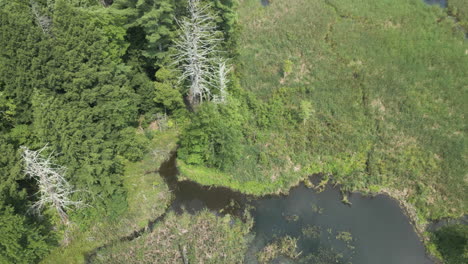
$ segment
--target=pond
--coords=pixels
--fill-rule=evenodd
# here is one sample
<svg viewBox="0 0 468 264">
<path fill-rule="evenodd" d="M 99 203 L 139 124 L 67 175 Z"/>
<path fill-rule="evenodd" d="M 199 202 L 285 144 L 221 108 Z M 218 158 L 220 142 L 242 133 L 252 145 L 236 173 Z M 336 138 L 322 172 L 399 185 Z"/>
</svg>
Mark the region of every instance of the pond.
<svg viewBox="0 0 468 264">
<path fill-rule="evenodd" d="M 303 255 L 312 254 L 321 248 L 343 255 L 340 259 L 342 263 L 355 263 L 404 264 L 433 263 L 426 255 L 424 246 L 418 237 L 408 219 L 396 201 L 386 196 L 382 195 L 371 198 L 356 194 L 352 194 L 349 200 L 353 205 L 349 206 L 341 202 L 340 193 L 337 189 L 328 186 L 325 191 L 319 193 L 302 185 L 293 189 L 288 196 L 261 199 L 253 202 L 254 209 L 253 214 L 255 225 L 253 230 L 256 234 L 254 245 L 262 247 L 267 242 L 286 235 L 299 239 L 299 248 Z M 310 235 L 310 230 L 314 231 L 315 235 Z"/>
<path fill-rule="evenodd" d="M 330 186 L 320 193 L 303 185 L 291 189 L 289 195 L 256 198 L 244 195 L 225 188 L 211 187 L 205 187 L 189 181 L 177 182 L 177 176 L 176 159 L 174 154 L 170 160 L 162 165 L 159 172 L 166 180 L 175 197 L 171 208 L 178 212 L 185 210 L 192 213 L 207 208 L 219 214 L 227 213 L 240 217 L 245 208 L 250 208 L 255 223 L 252 231 L 255 235 L 245 259 L 245 263 L 256 263 L 256 253 L 262 250 L 266 245 L 286 236 L 298 239 L 298 249 L 301 253 L 300 257 L 294 261 L 290 259 L 282 258 L 276 259 L 277 263 L 309 263 L 304 258 L 319 252 L 334 256 L 338 263 L 378 264 L 419 264 L 434 263 L 427 255 L 423 244 L 419 239 L 408 218 L 395 200 L 383 195 L 371 198 L 358 194 L 352 194 L 349 198 L 351 206 L 342 203 L 339 190 Z"/>
</svg>

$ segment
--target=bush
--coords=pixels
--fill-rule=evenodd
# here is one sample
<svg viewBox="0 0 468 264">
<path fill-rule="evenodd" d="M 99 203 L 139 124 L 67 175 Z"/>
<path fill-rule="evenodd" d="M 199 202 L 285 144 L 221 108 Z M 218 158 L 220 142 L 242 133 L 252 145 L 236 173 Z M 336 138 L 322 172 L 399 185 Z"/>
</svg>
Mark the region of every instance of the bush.
<svg viewBox="0 0 468 264">
<path fill-rule="evenodd" d="M 204 165 L 217 168 L 224 170 L 233 166 L 240 159 L 243 147 L 243 138 L 242 129 L 243 117 L 239 114 L 237 105 L 234 101 L 227 104 L 204 103 L 199 110 L 193 117 L 191 123 L 181 136 L 179 152 L 179 158 L 192 165 Z"/>
<path fill-rule="evenodd" d="M 442 255 L 447 264 L 457 264 L 468 263 L 468 227 L 465 225 L 453 225 L 455 226 L 444 227 L 440 229 L 435 232 L 435 241 L 438 250 Z"/>
</svg>

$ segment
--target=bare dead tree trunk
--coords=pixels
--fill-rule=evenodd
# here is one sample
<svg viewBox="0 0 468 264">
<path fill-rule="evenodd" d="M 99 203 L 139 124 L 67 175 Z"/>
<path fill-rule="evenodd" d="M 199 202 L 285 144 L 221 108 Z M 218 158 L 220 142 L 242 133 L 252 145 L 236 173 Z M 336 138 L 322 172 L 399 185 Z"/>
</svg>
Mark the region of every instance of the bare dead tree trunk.
<svg viewBox="0 0 468 264">
<path fill-rule="evenodd" d="M 32 209 L 39 214 L 45 207 L 50 207 L 56 211 L 60 217 L 63 224 L 68 225 L 69 221 L 66 211 L 71 209 L 71 207 L 80 207 L 85 205 L 82 201 L 74 201 L 69 197 L 75 192 L 70 184 L 66 180 L 64 176 L 67 168 L 54 164 L 51 160 L 51 156 L 44 158 L 42 156 L 42 152 L 48 148 L 46 146 L 37 151 L 33 151 L 22 145 L 22 156 L 24 163 L 24 172 L 31 178 L 36 180 L 39 188 L 39 190 L 36 195 L 38 196 L 38 201 L 32 205 Z"/>
<path fill-rule="evenodd" d="M 176 63 L 180 65 L 182 73 L 180 77 L 181 81 L 189 80 L 189 90 L 188 95 L 190 104 L 193 106 L 201 103 L 205 101 L 211 100 L 211 92 L 210 87 L 212 84 L 213 65 L 217 52 L 217 48 L 221 40 L 216 37 L 217 33 L 214 19 L 208 11 L 210 6 L 201 4 L 199 0 L 188 0 L 188 7 L 189 17 L 185 18 L 178 22 L 181 32 L 178 39 L 175 43 L 177 51 L 175 58 Z"/>
</svg>

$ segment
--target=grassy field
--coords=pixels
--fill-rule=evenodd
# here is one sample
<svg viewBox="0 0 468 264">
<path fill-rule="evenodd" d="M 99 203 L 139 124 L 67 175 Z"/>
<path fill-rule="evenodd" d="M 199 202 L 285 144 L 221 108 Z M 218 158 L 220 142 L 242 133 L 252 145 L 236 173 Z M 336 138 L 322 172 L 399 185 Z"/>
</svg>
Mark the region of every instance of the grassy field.
<svg viewBox="0 0 468 264">
<path fill-rule="evenodd" d="M 240 43 L 236 69 L 243 92 L 233 92 L 250 110 L 251 116 L 244 128 L 247 142 L 236 168 L 220 173 L 216 170 L 182 165 L 181 170 L 185 177 L 210 185 L 226 185 L 245 192 L 257 194 L 285 191 L 307 175 L 318 173 L 331 174 L 336 182 L 342 184 L 345 190 L 393 192 L 417 209 L 420 220 L 459 216 L 466 213 L 466 196 L 467 178 L 466 173 L 467 151 L 465 143 L 466 123 L 465 119 L 468 82 L 468 43 L 464 38 L 464 34 L 442 8 L 427 5 L 418 0 L 356 1 L 332 0 L 315 1 L 305 0 L 273 1 L 265 8 L 257 0 L 241 0 L 239 5 Z"/>
<path fill-rule="evenodd" d="M 163 214 L 169 204 L 171 197 L 169 190 L 163 179 L 158 174 L 154 172 L 175 148 L 177 133 L 176 131 L 166 131 L 155 135 L 152 140 L 149 153 L 147 153 L 142 161 L 132 163 L 128 161 L 125 165 L 125 170 L 123 183 L 127 193 L 127 199 L 128 207 L 126 212 L 116 220 L 102 219 L 87 230 L 78 230 L 78 228 L 70 232 L 71 243 L 66 246 L 62 246 L 57 248 L 46 258 L 41 263 L 67 264 L 78 263 L 86 263 L 86 256 L 95 249 L 143 228 L 152 220 Z M 154 151 L 157 151 L 158 155 L 153 155 Z"/>
<path fill-rule="evenodd" d="M 195 215 L 191 215 L 187 213 L 180 215 L 171 212 L 165 217 L 164 221 L 158 223 L 152 233 L 147 234 L 132 241 L 119 243 L 114 245 L 99 252 L 93 263 L 165 263 L 169 264 L 176 263 L 243 263 L 244 256 L 248 242 L 247 235 L 250 229 L 250 223 L 244 223 L 229 216 L 219 217 L 207 211 L 203 211 Z"/>
</svg>

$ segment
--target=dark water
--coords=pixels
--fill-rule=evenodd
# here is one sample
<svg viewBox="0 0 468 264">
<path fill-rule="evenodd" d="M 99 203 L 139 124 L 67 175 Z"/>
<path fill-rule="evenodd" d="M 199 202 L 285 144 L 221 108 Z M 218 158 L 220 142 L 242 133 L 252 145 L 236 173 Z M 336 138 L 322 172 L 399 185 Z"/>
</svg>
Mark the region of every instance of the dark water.
<svg viewBox="0 0 468 264">
<path fill-rule="evenodd" d="M 194 213 L 206 208 L 216 213 L 229 214 L 236 216 L 242 216 L 245 206 L 248 201 L 252 199 L 247 196 L 223 187 L 206 187 L 190 181 L 178 181 L 177 179 L 178 171 L 176 165 L 176 156 L 172 155 L 170 159 L 160 166 L 159 173 L 165 180 L 173 194 L 174 198 L 170 208 L 177 212 L 181 212 L 184 210 L 190 213 Z"/>
<path fill-rule="evenodd" d="M 424 246 L 414 231 L 408 219 L 403 213 L 396 201 L 386 196 L 381 195 L 373 198 L 364 197 L 358 194 L 354 194 L 350 197 L 351 207 L 340 202 L 340 192 L 330 186 L 321 194 L 302 185 L 291 190 L 289 196 L 263 199 L 252 202 L 255 208 L 253 215 L 255 222 L 254 231 L 257 235 L 256 243 L 264 246 L 266 242 L 286 235 L 299 238 L 299 248 L 305 255 L 316 252 L 321 247 L 343 254 L 342 263 L 353 263 L 364 264 L 368 263 L 391 264 L 404 264 L 433 263 L 426 255 Z M 302 230 L 306 227 L 318 227 L 319 236 L 314 239 L 306 237 Z M 347 242 L 336 238 L 342 232 L 347 232 L 351 234 L 352 240 Z"/>
<path fill-rule="evenodd" d="M 455 219 L 441 219 L 437 221 L 430 223 L 428 227 L 427 226 L 427 231 L 433 232 L 443 227 L 454 225 L 468 225 L 468 215 L 464 215 L 460 217 Z"/>
<path fill-rule="evenodd" d="M 298 246 L 302 256 L 313 254 L 320 248 L 341 255 L 339 263 L 374 264 L 420 264 L 433 263 L 426 255 L 424 246 L 419 240 L 408 219 L 398 205 L 396 201 L 386 196 L 379 196 L 370 198 L 357 194 L 352 194 L 349 199 L 353 206 L 346 205 L 341 202 L 339 190 L 329 187 L 320 193 L 301 185 L 292 189 L 288 196 L 271 196 L 259 198 L 249 197 L 225 188 L 209 187 L 204 187 L 192 182 L 177 182 L 176 176 L 177 172 L 175 161 L 175 155 L 170 160 L 162 165 L 159 172 L 166 180 L 175 197 L 171 208 L 178 212 L 185 210 L 192 213 L 207 208 L 217 213 L 227 213 L 237 216 L 241 216 L 247 206 L 252 206 L 251 213 L 255 222 L 253 229 L 255 236 L 245 260 L 246 263 L 256 263 L 255 253 L 276 239 L 287 235 L 299 239 Z M 353 240 L 347 242 L 336 238 L 342 232 L 349 232 Z M 312 228 L 315 232 L 315 236 L 311 237 L 303 234 L 305 228 Z M 276 263 L 296 263 L 291 260 L 278 258 Z"/>
<path fill-rule="evenodd" d="M 424 0 L 425 3 L 432 5 L 438 5 L 443 8 L 447 8 L 447 0 Z"/>
</svg>

